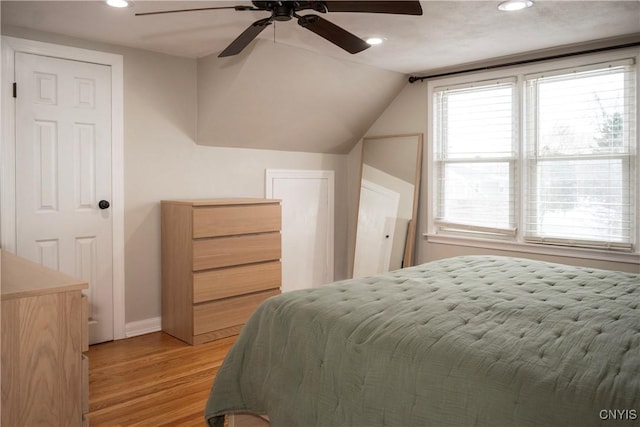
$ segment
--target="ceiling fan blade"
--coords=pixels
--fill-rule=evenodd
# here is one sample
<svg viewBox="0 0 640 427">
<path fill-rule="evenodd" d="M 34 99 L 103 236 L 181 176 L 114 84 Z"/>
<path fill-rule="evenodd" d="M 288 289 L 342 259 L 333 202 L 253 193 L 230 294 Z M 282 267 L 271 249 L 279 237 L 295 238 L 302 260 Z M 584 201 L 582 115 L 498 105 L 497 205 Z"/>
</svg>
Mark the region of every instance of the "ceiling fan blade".
<svg viewBox="0 0 640 427">
<path fill-rule="evenodd" d="M 422 8 L 419 1 L 324 1 L 328 12 L 349 12 L 372 13 L 402 14 L 409 15 L 422 15 Z"/>
<path fill-rule="evenodd" d="M 229 9 L 233 9 L 237 11 L 252 10 L 262 10 L 260 9 L 249 6 L 227 6 L 225 7 L 207 7 L 203 8 L 183 9 L 174 10 L 158 11 L 147 12 L 135 13 L 135 16 L 139 16 L 152 15 L 173 13 L 188 12 L 195 11 L 214 10 Z"/>
<path fill-rule="evenodd" d="M 239 53 L 269 25 L 271 24 L 272 18 L 268 17 L 257 21 L 252 24 L 218 55 L 218 57 L 226 57 L 235 55 Z"/>
<path fill-rule="evenodd" d="M 358 37 L 342 28 L 319 16 L 315 15 L 307 15 L 299 17 L 298 21 L 299 25 L 313 32 L 350 53 L 354 54 L 367 49 L 370 45 Z"/>
</svg>

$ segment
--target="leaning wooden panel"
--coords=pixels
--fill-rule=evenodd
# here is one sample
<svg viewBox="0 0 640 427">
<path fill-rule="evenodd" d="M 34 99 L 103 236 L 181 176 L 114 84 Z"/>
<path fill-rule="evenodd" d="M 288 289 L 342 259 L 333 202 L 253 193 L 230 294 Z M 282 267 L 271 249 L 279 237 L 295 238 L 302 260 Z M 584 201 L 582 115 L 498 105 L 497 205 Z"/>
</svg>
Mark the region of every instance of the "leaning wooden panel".
<svg viewBox="0 0 640 427">
<path fill-rule="evenodd" d="M 201 270 L 281 259 L 281 236 L 279 232 L 254 234 L 239 236 L 202 239 L 193 241 L 193 271 Z"/>
<path fill-rule="evenodd" d="M 193 237 L 196 238 L 226 236 L 243 234 L 279 231 L 281 227 L 281 208 L 279 203 L 272 204 L 242 205 L 195 207 L 193 210 Z"/>
<path fill-rule="evenodd" d="M 281 286 L 281 265 L 280 261 L 274 261 L 263 263 L 253 264 L 194 273 L 193 279 L 194 283 L 193 298 L 193 303 L 198 303 L 271 289 L 278 288 Z"/>
</svg>

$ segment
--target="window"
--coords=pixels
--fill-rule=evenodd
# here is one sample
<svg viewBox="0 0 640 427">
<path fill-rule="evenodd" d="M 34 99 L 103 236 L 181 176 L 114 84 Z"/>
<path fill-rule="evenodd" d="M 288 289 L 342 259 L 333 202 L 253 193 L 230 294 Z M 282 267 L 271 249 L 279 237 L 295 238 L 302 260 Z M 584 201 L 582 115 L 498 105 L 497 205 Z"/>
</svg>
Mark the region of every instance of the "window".
<svg viewBox="0 0 640 427">
<path fill-rule="evenodd" d="M 463 87 L 439 88 L 434 95 L 435 111 L 434 130 L 437 142 L 434 153 L 437 187 L 436 193 L 437 203 L 436 225 L 443 230 L 489 233 L 513 235 L 515 224 L 515 202 L 514 191 L 516 152 L 514 144 L 514 107 L 515 79 L 507 82 L 495 82 Z"/>
<path fill-rule="evenodd" d="M 528 155 L 528 190 L 525 240 L 533 242 L 602 247 L 630 250 L 634 231 L 634 203 L 632 179 L 633 163 L 631 126 L 634 111 L 633 98 L 634 89 L 632 68 L 628 65 L 610 65 L 594 70 L 564 72 L 550 76 L 526 76 L 527 131 L 525 139 Z"/>
<path fill-rule="evenodd" d="M 500 239 L 539 245 L 544 244 L 626 251 L 636 251 L 637 227 L 637 188 L 636 71 L 633 59 L 527 74 L 519 73 L 509 78 L 468 82 L 474 77 L 452 79 L 448 85 L 437 82 L 431 86 L 432 124 L 432 229 L 436 234 Z"/>
</svg>

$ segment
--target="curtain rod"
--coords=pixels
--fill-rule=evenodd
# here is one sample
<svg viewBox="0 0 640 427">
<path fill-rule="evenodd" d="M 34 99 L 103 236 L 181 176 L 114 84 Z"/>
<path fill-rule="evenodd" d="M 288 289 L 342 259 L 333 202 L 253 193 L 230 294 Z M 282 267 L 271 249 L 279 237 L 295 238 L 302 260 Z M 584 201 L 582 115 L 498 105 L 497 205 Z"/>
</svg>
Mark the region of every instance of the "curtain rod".
<svg viewBox="0 0 640 427">
<path fill-rule="evenodd" d="M 413 83 L 417 81 L 421 82 L 426 79 L 450 76 L 466 73 L 491 70 L 496 69 L 514 66 L 523 65 L 550 60 L 561 59 L 576 56 L 595 53 L 632 47 L 640 46 L 640 41 L 623 44 L 586 50 L 582 51 L 553 55 L 539 58 L 522 60 L 487 66 L 467 69 L 424 76 L 411 76 L 407 79 L 409 83 Z"/>
</svg>

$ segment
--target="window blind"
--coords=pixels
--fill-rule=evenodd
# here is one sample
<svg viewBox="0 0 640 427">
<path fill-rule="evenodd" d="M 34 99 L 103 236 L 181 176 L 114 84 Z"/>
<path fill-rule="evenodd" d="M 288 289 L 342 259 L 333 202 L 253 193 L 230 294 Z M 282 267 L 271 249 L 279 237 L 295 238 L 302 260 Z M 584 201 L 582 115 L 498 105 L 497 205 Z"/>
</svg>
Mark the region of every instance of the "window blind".
<svg viewBox="0 0 640 427">
<path fill-rule="evenodd" d="M 435 225 L 442 229 L 455 230 L 462 232 L 485 232 L 508 235 L 514 235 L 516 210 L 515 185 L 517 152 L 514 145 L 515 119 L 515 78 L 504 81 L 481 82 L 470 85 L 436 88 L 433 94 L 434 116 L 434 156 L 435 162 L 434 175 L 435 189 L 434 193 L 436 212 Z"/>
<path fill-rule="evenodd" d="M 636 169 L 635 158 L 636 134 L 635 66 L 631 60 L 618 63 L 593 65 L 586 69 L 560 70 L 551 74 L 525 77 L 525 139 L 527 166 L 527 175 L 525 221 L 525 240 L 529 242 L 626 250 L 631 250 L 633 246 L 636 209 L 635 193 Z"/>
</svg>

